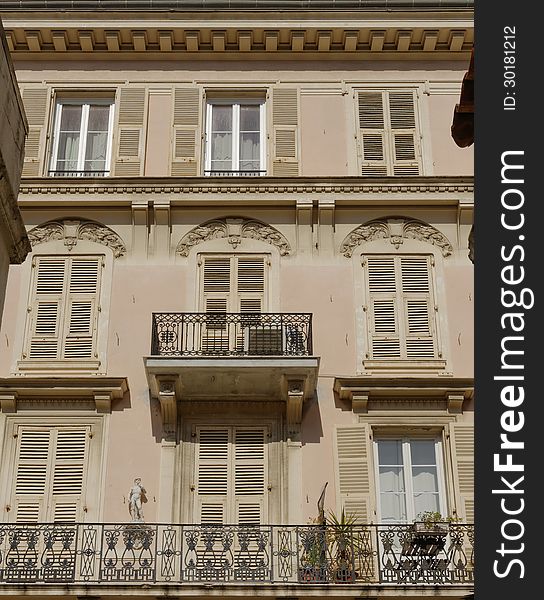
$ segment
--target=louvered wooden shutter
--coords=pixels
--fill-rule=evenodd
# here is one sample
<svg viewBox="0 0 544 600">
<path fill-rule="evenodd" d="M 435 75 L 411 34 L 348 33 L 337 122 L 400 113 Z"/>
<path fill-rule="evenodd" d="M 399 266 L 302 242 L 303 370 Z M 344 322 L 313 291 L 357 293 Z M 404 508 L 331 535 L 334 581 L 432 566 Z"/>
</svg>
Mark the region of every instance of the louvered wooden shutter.
<svg viewBox="0 0 544 600">
<path fill-rule="evenodd" d="M 117 135 L 115 143 L 114 176 L 137 176 L 142 175 L 145 143 L 144 134 L 146 118 L 147 92 L 144 87 L 125 86 L 120 88 L 117 116 L 117 126 L 116 131 Z"/>
<path fill-rule="evenodd" d="M 369 347 L 368 358 L 377 359 L 405 359 L 410 360 L 435 359 L 437 354 L 436 324 L 431 282 L 431 266 L 429 257 L 423 256 L 368 256 L 364 262 L 367 271 Z"/>
<path fill-rule="evenodd" d="M 231 257 L 205 257 L 203 261 L 202 294 L 203 307 L 205 312 L 218 317 L 208 315 L 201 342 L 203 352 L 226 353 L 230 348 L 229 330 L 225 319 L 219 316 L 226 313 L 230 311 L 231 289 Z"/>
<path fill-rule="evenodd" d="M 98 307 L 98 295 L 102 261 L 100 257 L 75 257 L 71 259 L 69 283 L 68 287 L 63 358 L 70 359 L 92 359 L 96 352 L 96 342 Z"/>
<path fill-rule="evenodd" d="M 453 461 L 455 466 L 454 473 L 454 478 L 456 490 L 458 511 L 458 516 L 465 522 L 474 523 L 474 428 L 473 424 L 465 423 L 454 423 L 450 425 L 450 435 L 452 447 Z"/>
<path fill-rule="evenodd" d="M 401 290 L 404 310 L 405 354 L 407 359 L 436 358 L 436 342 L 434 328 L 434 307 L 431 300 L 430 262 L 428 257 L 418 256 L 414 257 L 400 257 L 401 275 Z"/>
<path fill-rule="evenodd" d="M 202 105 L 201 90 L 196 87 L 174 87 L 174 95 L 172 145 L 171 176 L 196 176 L 200 174 L 201 139 L 201 115 Z"/>
<path fill-rule="evenodd" d="M 240 256 L 237 260 L 237 276 L 236 287 L 238 298 L 238 305 L 237 310 L 242 313 L 257 312 L 262 312 L 264 307 L 265 283 L 265 261 L 264 257 L 244 257 Z"/>
<path fill-rule="evenodd" d="M 82 519 L 83 498 L 85 490 L 85 478 L 87 462 L 90 427 L 34 427 L 20 426 L 18 430 L 17 465 L 15 480 L 14 499 L 15 518 L 17 522 L 36 522 L 40 521 L 75 522 Z"/>
<path fill-rule="evenodd" d="M 197 467 L 197 493 L 198 497 L 197 522 L 205 524 L 221 524 L 226 523 L 227 515 L 229 468 L 229 428 L 215 428 L 211 429 L 199 428 L 197 441 L 198 445 L 197 454 L 198 458 Z"/>
<path fill-rule="evenodd" d="M 22 93 L 22 98 L 28 123 L 29 129 L 25 145 L 25 153 L 22 177 L 34 177 L 42 175 L 42 165 L 44 158 L 47 135 L 47 128 L 49 112 L 50 89 L 47 87 L 25 87 Z"/>
<path fill-rule="evenodd" d="M 279 87 L 272 90 L 272 135 L 273 139 L 272 150 L 272 175 L 277 176 L 295 176 L 299 174 L 298 131 L 299 121 L 298 98 L 298 90 L 294 88 L 283 88 Z"/>
<path fill-rule="evenodd" d="M 356 514 L 359 524 L 365 524 L 373 521 L 375 512 L 375 501 L 371 491 L 370 475 L 371 453 L 370 431 L 368 425 L 360 424 L 361 425 L 337 426 L 335 432 L 335 446 L 337 481 L 337 490 L 342 506 L 347 514 Z"/>
<path fill-rule="evenodd" d="M 244 525 L 252 525 L 261 523 L 264 516 L 266 480 L 266 432 L 264 428 L 213 427 L 215 428 L 198 427 L 197 432 L 197 461 L 196 470 L 197 488 L 196 521 L 206 524 L 238 523 Z"/>
<path fill-rule="evenodd" d="M 358 92 L 359 146 L 361 172 L 362 176 L 417 175 L 421 174 L 421 156 L 415 106 L 415 94 L 414 90 L 402 91 L 377 91 Z"/>
<path fill-rule="evenodd" d="M 63 318 L 64 314 L 66 270 L 68 266 L 66 257 L 36 257 L 34 265 L 35 270 L 32 299 L 29 308 L 31 317 L 30 322 L 28 357 L 32 359 L 47 359 L 54 360 L 60 358 Z"/>
<path fill-rule="evenodd" d="M 366 176 L 388 176 L 388 160 L 386 142 L 386 130 L 383 92 L 378 91 L 374 92 L 358 92 L 358 113 L 360 134 L 359 139 L 359 148 L 361 164 L 361 175 Z"/>
<path fill-rule="evenodd" d="M 234 475 L 235 515 L 236 523 L 243 525 L 255 525 L 263 522 L 266 478 L 265 432 L 264 428 L 235 428 L 234 433 Z"/>
<path fill-rule="evenodd" d="M 63 359 L 92 359 L 96 356 L 98 307 L 102 261 L 101 257 L 48 257 L 44 256 L 35 258 L 34 267 L 35 271 L 29 313 L 30 314 L 28 336 L 27 357 L 31 359 L 56 360 Z"/>
</svg>

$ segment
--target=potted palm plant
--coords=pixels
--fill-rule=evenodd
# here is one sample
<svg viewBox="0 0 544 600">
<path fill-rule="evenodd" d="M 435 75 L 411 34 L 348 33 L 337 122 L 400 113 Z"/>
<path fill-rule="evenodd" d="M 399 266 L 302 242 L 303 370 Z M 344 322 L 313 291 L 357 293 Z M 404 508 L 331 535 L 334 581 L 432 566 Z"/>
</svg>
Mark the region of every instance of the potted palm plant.
<svg viewBox="0 0 544 600">
<path fill-rule="evenodd" d="M 350 513 L 346 514 L 343 508 L 339 517 L 331 510 L 326 521 L 327 529 L 327 535 L 332 557 L 332 572 L 335 583 L 353 583 L 358 575 L 355 569 L 355 558 L 360 549 L 360 539 L 354 528 L 357 523 L 357 515 Z"/>
</svg>

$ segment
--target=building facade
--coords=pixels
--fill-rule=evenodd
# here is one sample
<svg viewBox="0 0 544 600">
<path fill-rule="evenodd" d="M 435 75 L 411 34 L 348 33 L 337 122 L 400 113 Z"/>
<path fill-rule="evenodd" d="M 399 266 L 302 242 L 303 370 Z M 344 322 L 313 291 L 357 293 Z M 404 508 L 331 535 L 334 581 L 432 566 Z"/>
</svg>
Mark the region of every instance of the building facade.
<svg viewBox="0 0 544 600">
<path fill-rule="evenodd" d="M 4 23 L 29 124 L 20 201 L 33 251 L 22 265 L 10 267 L 0 346 L 0 593 L 65 596 L 257 596 L 470 596 L 473 586 L 473 268 L 467 253 L 473 210 L 472 151 L 457 148 L 449 130 L 473 43 L 472 2 L 401 3 L 321 2 L 164 2 L 5 2 Z"/>
</svg>

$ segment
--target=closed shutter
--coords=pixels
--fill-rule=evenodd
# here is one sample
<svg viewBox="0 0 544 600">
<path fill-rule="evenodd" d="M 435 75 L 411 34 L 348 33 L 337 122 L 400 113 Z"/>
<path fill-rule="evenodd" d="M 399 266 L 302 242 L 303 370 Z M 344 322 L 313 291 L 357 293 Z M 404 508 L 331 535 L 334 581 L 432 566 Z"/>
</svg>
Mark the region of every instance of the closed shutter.
<svg viewBox="0 0 544 600">
<path fill-rule="evenodd" d="M 142 87 L 125 86 L 120 89 L 119 96 L 119 109 L 117 113 L 117 138 L 115 143 L 114 176 L 142 176 L 145 143 L 144 132 L 146 119 L 147 93 L 146 89 Z"/>
<path fill-rule="evenodd" d="M 232 255 L 230 256 L 215 256 L 203 257 L 202 296 L 202 307 L 206 313 L 222 314 L 227 313 L 260 313 L 265 309 L 266 273 L 267 262 L 264 256 L 244 255 Z M 240 352 L 246 352 L 261 331 L 248 319 L 228 326 L 223 318 L 208 317 L 206 329 L 202 342 L 202 349 L 220 353 L 235 349 Z M 270 340 L 266 343 L 276 343 L 277 335 L 268 329 L 267 335 Z"/>
<path fill-rule="evenodd" d="M 266 430 L 262 428 L 212 427 L 214 428 L 198 427 L 197 434 L 196 492 L 197 496 L 195 517 L 197 522 L 210 525 L 233 523 L 244 525 L 260 524 L 263 520 L 266 483 Z"/>
<path fill-rule="evenodd" d="M 361 175 L 366 176 L 388 176 L 388 160 L 386 142 L 386 132 L 383 91 L 374 92 L 359 92 L 358 96 L 359 140 L 359 148 L 361 164 Z"/>
<path fill-rule="evenodd" d="M 368 301 L 367 311 L 368 315 L 369 345 L 368 359 L 405 359 L 409 360 L 432 359 L 437 357 L 436 327 L 432 295 L 430 258 L 426 256 L 367 256 L 364 262 L 366 269 Z"/>
<path fill-rule="evenodd" d="M 25 87 L 22 93 L 22 98 L 29 128 L 28 134 L 26 140 L 24 162 L 22 173 L 22 177 L 34 177 L 42 175 L 42 164 L 45 152 L 48 117 L 48 113 L 50 94 L 50 89 L 46 87 L 32 88 L 34 87 Z"/>
<path fill-rule="evenodd" d="M 272 134 L 273 138 L 272 153 L 272 176 L 295 176 L 299 174 L 298 131 L 299 121 L 298 98 L 298 90 L 294 88 L 278 88 L 272 89 Z"/>
<path fill-rule="evenodd" d="M 372 522 L 375 514 L 375 502 L 371 493 L 370 472 L 371 474 L 370 462 L 371 458 L 370 433 L 368 425 L 360 424 L 361 425 L 337 426 L 335 432 L 335 445 L 337 488 L 341 505 L 347 514 L 354 514 L 357 518 L 357 523 L 362 524 Z"/>
<path fill-rule="evenodd" d="M 27 351 L 26 356 L 30 359 L 56 360 L 67 359 L 91 359 L 96 357 L 97 347 L 97 322 L 99 308 L 98 304 L 102 261 L 101 257 L 68 257 L 43 256 L 35 258 L 33 286 L 29 308 L 29 325 Z"/>
<path fill-rule="evenodd" d="M 392 158 L 393 176 L 412 176 L 421 174 L 421 161 L 418 134 L 416 127 L 415 102 L 415 93 L 411 91 L 403 91 L 393 92 L 388 92 L 389 106 L 390 132 L 390 140 L 392 152 Z"/>
<path fill-rule="evenodd" d="M 408 176 L 421 174 L 421 155 L 416 115 L 415 92 L 411 90 L 405 91 L 378 91 L 358 92 L 359 148 L 359 156 L 362 176 Z"/>
<path fill-rule="evenodd" d="M 474 428 L 473 424 L 465 423 L 454 423 L 450 425 L 450 436 L 452 447 L 452 454 L 454 466 L 454 478 L 456 490 L 458 513 L 463 522 L 474 523 Z"/>
<path fill-rule="evenodd" d="M 201 137 L 200 129 L 202 98 L 200 89 L 196 87 L 174 87 L 174 95 L 172 145 L 171 176 L 196 176 L 200 174 Z"/>
<path fill-rule="evenodd" d="M 83 501 L 90 429 L 89 427 L 35 427 L 19 426 L 17 434 L 16 472 L 14 486 L 14 507 L 16 522 L 76 522 L 82 518 Z"/>
</svg>

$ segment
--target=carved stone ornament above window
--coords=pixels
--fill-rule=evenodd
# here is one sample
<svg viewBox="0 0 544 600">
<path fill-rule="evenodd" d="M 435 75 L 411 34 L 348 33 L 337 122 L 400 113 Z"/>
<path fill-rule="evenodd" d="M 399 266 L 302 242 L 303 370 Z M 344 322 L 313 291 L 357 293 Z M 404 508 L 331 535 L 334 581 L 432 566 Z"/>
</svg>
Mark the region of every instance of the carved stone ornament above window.
<svg viewBox="0 0 544 600">
<path fill-rule="evenodd" d="M 89 240 L 107 246 L 112 249 L 115 258 L 122 256 L 126 253 L 126 248 L 119 235 L 105 225 L 91 221 L 82 221 L 70 219 L 65 219 L 60 221 L 51 221 L 36 227 L 28 232 L 28 236 L 33 247 L 39 244 L 55 240 L 64 240 L 64 244 L 70 252 L 77 244 L 79 240 Z"/>
<path fill-rule="evenodd" d="M 343 241 L 340 250 L 341 254 L 348 258 L 352 256 L 356 247 L 365 243 L 378 239 L 389 239 L 390 243 L 397 249 L 402 245 L 405 239 L 416 239 L 437 246 L 444 257 L 451 255 L 453 249 L 451 244 L 444 234 L 429 224 L 417 220 L 398 217 L 397 218 L 379 219 L 368 222 L 354 229 Z"/>
<path fill-rule="evenodd" d="M 227 238 L 230 245 L 235 249 L 241 243 L 243 238 L 254 239 L 266 242 L 277 247 L 282 257 L 291 253 L 291 248 L 289 242 L 278 230 L 271 226 L 256 220 L 248 220 L 241 218 L 225 218 L 208 221 L 194 228 L 181 239 L 175 251 L 182 256 L 188 256 L 192 247 L 209 240 L 223 238 Z"/>
</svg>

